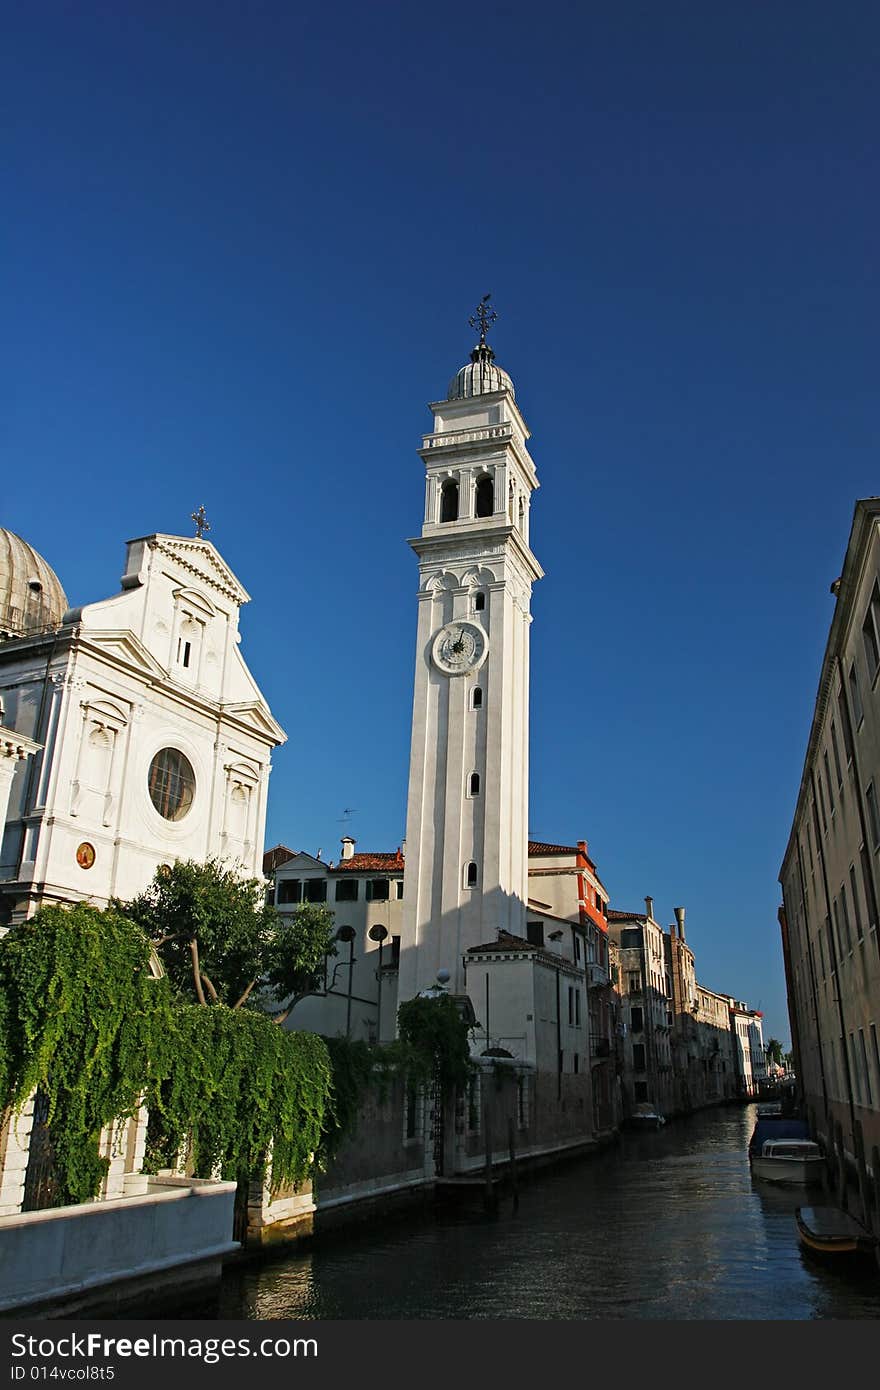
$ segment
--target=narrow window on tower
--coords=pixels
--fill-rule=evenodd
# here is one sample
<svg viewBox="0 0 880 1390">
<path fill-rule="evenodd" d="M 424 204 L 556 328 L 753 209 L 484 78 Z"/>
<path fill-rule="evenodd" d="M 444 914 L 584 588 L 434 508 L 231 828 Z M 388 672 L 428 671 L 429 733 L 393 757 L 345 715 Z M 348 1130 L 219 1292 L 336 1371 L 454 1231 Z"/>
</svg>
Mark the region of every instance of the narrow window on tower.
<svg viewBox="0 0 880 1390">
<path fill-rule="evenodd" d="M 468 795 L 471 797 L 477 797 L 480 793 L 480 777 L 478 773 L 474 772 L 469 776 L 469 788 Z"/>
<path fill-rule="evenodd" d="M 476 887 L 477 883 L 477 878 L 478 872 L 476 863 L 472 861 L 466 865 L 465 880 L 466 887 L 471 888 Z"/>
<path fill-rule="evenodd" d="M 481 591 L 475 594 L 474 599 L 474 612 L 479 612 L 485 610 L 485 593 Z"/>
<path fill-rule="evenodd" d="M 478 686 L 473 689 L 471 696 L 471 709 L 478 709 L 482 708 L 483 700 L 483 692 L 481 687 Z"/>
<path fill-rule="evenodd" d="M 459 494 L 458 483 L 453 479 L 448 479 L 442 484 L 440 519 L 441 523 L 457 521 L 459 512 Z"/>
<path fill-rule="evenodd" d="M 476 486 L 476 517 L 488 517 L 493 515 L 494 509 L 494 487 L 492 478 L 487 475 L 479 479 Z"/>
</svg>

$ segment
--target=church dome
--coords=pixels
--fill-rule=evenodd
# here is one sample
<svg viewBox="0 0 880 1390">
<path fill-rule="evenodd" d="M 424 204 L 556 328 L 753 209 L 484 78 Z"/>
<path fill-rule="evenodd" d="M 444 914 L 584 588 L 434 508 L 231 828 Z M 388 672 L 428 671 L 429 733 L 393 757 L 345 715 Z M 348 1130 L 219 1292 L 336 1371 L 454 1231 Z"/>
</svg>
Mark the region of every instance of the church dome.
<svg viewBox="0 0 880 1390">
<path fill-rule="evenodd" d="M 514 399 L 515 393 L 512 380 L 508 373 L 495 362 L 494 353 L 488 345 L 484 343 L 472 350 L 470 361 L 461 368 L 449 384 L 447 395 L 448 400 L 468 398 L 491 392 L 507 390 Z"/>
<path fill-rule="evenodd" d="M 0 638 L 17 637 L 59 627 L 69 605 L 58 577 L 44 559 L 24 539 L 0 527 Z"/>
</svg>

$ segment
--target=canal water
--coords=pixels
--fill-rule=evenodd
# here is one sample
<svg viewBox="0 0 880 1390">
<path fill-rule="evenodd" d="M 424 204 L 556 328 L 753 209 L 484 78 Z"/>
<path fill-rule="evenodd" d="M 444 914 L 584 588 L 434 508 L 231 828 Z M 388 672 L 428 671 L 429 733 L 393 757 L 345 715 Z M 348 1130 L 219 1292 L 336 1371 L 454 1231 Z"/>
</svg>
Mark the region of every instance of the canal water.
<svg viewBox="0 0 880 1390">
<path fill-rule="evenodd" d="M 371 1224 L 318 1241 L 310 1251 L 227 1271 L 217 1298 L 198 1315 L 258 1319 L 576 1319 L 609 1318 L 672 1319 L 781 1319 L 876 1318 L 880 1313 L 880 1271 L 846 1272 L 822 1267 L 801 1252 L 793 1219 L 796 1206 L 810 1202 L 802 1190 L 778 1188 L 751 1178 L 746 1149 L 757 1111 L 751 1106 L 710 1110 L 669 1124 L 658 1132 L 626 1135 L 621 1144 L 596 1156 L 541 1171 L 520 1184 L 520 1205 L 514 1214 L 510 1197 L 502 1198 L 498 1217 L 486 1218 L 477 1202 L 465 1211 Z"/>
</svg>

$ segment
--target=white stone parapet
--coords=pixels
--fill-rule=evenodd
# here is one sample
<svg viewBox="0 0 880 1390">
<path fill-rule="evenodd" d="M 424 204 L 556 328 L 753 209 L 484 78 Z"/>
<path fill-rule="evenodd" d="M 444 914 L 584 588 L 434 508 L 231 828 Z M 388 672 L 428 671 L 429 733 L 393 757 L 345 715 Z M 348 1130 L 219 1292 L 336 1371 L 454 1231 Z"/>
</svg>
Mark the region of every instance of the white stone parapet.
<svg viewBox="0 0 880 1390">
<path fill-rule="evenodd" d="M 182 1185 L 167 1185 L 160 1180 L 150 1179 L 147 1194 L 0 1217 L 0 1312 L 70 1297 L 125 1280 L 164 1275 L 175 1268 L 221 1259 L 239 1247 L 232 1237 L 236 1183 L 189 1179 Z"/>
</svg>

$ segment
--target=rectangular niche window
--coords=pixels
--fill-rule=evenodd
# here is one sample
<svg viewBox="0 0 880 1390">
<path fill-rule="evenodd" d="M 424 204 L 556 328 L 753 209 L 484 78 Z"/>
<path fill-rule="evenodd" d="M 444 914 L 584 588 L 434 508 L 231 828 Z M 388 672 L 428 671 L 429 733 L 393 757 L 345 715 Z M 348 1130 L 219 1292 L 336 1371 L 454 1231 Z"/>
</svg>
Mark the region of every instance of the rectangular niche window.
<svg viewBox="0 0 880 1390">
<path fill-rule="evenodd" d="M 335 897 L 337 902 L 349 902 L 358 900 L 358 895 L 359 881 L 356 879 L 349 879 L 339 878 L 336 883 Z"/>
<path fill-rule="evenodd" d="M 472 861 L 466 865 L 465 880 L 465 885 L 469 888 L 476 887 L 478 880 L 478 868 L 476 862 Z"/>
<path fill-rule="evenodd" d="M 366 897 L 368 901 L 385 901 L 389 900 L 389 879 L 376 879 L 374 880 L 368 880 L 366 884 Z"/>
<path fill-rule="evenodd" d="M 304 880 L 304 900 L 310 903 L 325 903 L 327 899 L 327 883 L 325 879 L 317 879 Z"/>
<path fill-rule="evenodd" d="M 284 879 L 277 882 L 276 903 L 283 904 L 301 903 L 302 899 L 302 881 L 298 879 Z"/>
</svg>

